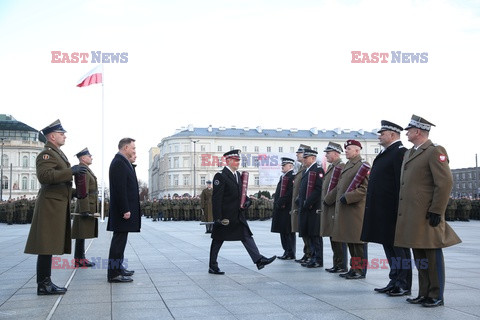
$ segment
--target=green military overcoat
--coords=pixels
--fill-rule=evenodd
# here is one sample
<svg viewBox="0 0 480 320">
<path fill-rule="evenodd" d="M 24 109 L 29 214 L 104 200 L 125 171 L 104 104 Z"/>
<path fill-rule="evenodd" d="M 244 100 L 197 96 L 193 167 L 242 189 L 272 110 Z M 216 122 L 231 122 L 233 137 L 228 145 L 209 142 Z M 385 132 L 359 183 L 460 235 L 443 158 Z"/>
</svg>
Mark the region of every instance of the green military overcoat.
<svg viewBox="0 0 480 320">
<path fill-rule="evenodd" d="M 97 206 L 98 200 L 98 191 L 97 178 L 87 165 L 79 164 L 87 168 L 86 179 L 87 193 L 88 191 L 87 197 L 82 199 L 77 199 L 76 212 L 80 213 L 85 212 L 94 213 L 98 212 Z M 98 219 L 91 217 L 74 216 L 72 227 L 72 239 L 85 239 L 98 237 Z"/>
<path fill-rule="evenodd" d="M 295 201 L 298 198 L 301 180 L 303 173 L 306 169 L 306 167 L 302 165 L 294 177 L 292 196 L 291 218 L 291 232 L 297 232 L 299 231 L 298 222 L 299 217 L 298 210 L 298 206 Z"/>
<path fill-rule="evenodd" d="M 453 230 L 445 221 L 445 212 L 453 183 L 453 178 L 448 164 L 449 160 L 446 151 L 442 146 L 435 145 L 428 139 L 417 150 L 411 149 L 405 153 L 401 171 L 399 202 L 398 213 L 395 236 L 395 246 L 400 247 L 429 249 L 443 248 L 457 244 L 462 241 Z M 435 227 L 430 226 L 429 221 L 426 217 L 428 212 L 439 214 L 441 218 L 440 224 Z"/>
<path fill-rule="evenodd" d="M 60 255 L 66 253 L 71 253 L 71 233 L 70 210 L 70 200 L 72 197 L 72 172 L 67 158 L 62 151 L 49 142 L 47 142 L 44 148 L 38 155 L 36 159 L 36 173 L 41 186 L 37 196 L 32 222 L 25 249 L 25 253 L 45 255 Z"/>
<path fill-rule="evenodd" d="M 322 203 L 321 221 L 320 228 L 320 236 L 325 237 L 331 237 L 333 232 L 334 221 L 335 215 L 335 206 L 333 205 L 327 206 Z M 339 167 L 343 169 L 345 165 L 339 158 L 338 160 L 334 162 L 328 167 L 324 177 L 324 181 L 322 185 L 322 192 L 321 199 L 324 199 L 327 193 L 329 187 L 333 172 L 335 167 Z"/>
</svg>

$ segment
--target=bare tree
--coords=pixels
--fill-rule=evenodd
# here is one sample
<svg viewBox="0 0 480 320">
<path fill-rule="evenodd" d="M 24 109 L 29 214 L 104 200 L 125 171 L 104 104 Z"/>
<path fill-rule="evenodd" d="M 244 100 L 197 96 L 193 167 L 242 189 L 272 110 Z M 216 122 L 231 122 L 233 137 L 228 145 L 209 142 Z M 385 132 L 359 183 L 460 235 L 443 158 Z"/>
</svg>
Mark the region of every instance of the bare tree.
<svg viewBox="0 0 480 320">
<path fill-rule="evenodd" d="M 139 189 L 139 193 L 140 201 L 144 201 L 148 199 L 148 192 L 149 192 L 148 188 L 147 183 L 141 180 L 138 180 Z"/>
</svg>

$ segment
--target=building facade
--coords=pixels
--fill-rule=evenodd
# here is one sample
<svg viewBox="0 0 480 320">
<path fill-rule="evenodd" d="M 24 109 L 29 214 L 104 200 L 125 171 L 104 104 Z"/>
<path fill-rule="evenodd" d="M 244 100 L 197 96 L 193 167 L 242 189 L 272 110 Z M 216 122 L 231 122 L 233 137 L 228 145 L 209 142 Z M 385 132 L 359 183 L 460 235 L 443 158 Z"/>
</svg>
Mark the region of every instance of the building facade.
<svg viewBox="0 0 480 320">
<path fill-rule="evenodd" d="M 479 169 L 475 167 L 466 168 L 454 169 L 451 170 L 453 175 L 453 181 L 452 196 L 457 198 L 462 197 L 468 197 L 475 198 L 480 197 L 480 182 Z"/>
<path fill-rule="evenodd" d="M 10 115 L 0 114 L 0 134 L 1 152 L 0 156 L 1 198 L 3 200 L 14 199 L 25 195 L 28 198 L 36 196 L 40 187 L 36 174 L 36 158 L 43 148 L 46 141 L 45 137 L 37 130 L 17 120 Z"/>
<path fill-rule="evenodd" d="M 363 158 L 371 164 L 381 149 L 378 143 L 377 130 L 367 132 L 362 130 L 354 131 L 344 129 L 320 130 L 313 128 L 309 130 L 287 129 L 275 129 L 223 127 L 215 128 L 211 126 L 204 128 L 197 128 L 190 126 L 181 129 L 171 136 L 162 139 L 158 146 L 150 149 L 149 184 L 149 195 L 151 199 L 166 196 L 180 195 L 188 194 L 192 196 L 199 195 L 205 186 L 206 181 L 213 179 L 214 175 L 222 169 L 225 163 L 222 157 L 225 152 L 234 149 L 239 149 L 243 152 L 239 171 L 249 171 L 249 183 L 248 194 L 252 194 L 262 191 L 274 192 L 280 176 L 280 158 L 286 156 L 296 159 L 296 152 L 300 144 L 308 144 L 319 153 L 318 162 L 326 166 L 323 156 L 323 151 L 330 140 L 343 145 L 346 140 L 353 139 L 360 141 L 363 146 L 361 154 Z"/>
</svg>

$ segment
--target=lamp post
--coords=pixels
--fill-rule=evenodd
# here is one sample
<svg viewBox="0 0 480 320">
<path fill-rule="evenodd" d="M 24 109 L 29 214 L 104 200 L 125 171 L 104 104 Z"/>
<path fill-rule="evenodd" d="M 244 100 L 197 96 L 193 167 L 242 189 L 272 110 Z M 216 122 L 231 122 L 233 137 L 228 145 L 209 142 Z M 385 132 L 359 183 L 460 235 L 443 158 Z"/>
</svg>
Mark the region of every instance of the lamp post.
<svg viewBox="0 0 480 320">
<path fill-rule="evenodd" d="M 3 155 L 4 139 L 6 138 L 0 138 L 2 143 L 1 145 L 0 168 L 0 201 L 3 201 Z"/>
<path fill-rule="evenodd" d="M 192 141 L 194 145 L 193 163 L 193 197 L 197 196 L 196 195 L 196 143 L 200 141 L 198 140 L 192 140 Z"/>
</svg>

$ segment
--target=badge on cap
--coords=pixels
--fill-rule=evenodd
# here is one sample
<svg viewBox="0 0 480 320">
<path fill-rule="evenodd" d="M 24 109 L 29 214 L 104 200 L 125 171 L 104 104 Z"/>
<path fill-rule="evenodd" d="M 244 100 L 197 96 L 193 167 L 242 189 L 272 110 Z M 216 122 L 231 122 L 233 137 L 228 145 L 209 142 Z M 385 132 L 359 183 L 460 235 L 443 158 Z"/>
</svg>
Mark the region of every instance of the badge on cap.
<svg viewBox="0 0 480 320">
<path fill-rule="evenodd" d="M 44 154 L 43 156 L 43 160 L 48 160 L 50 158 L 48 154 Z"/>
<path fill-rule="evenodd" d="M 323 173 L 320 172 L 319 175 L 320 178 L 323 178 L 324 177 Z"/>
<path fill-rule="evenodd" d="M 219 180 L 216 180 L 215 179 L 214 184 L 218 186 L 220 183 L 220 181 Z"/>
<path fill-rule="evenodd" d="M 439 157 L 439 161 L 441 162 L 445 162 L 447 158 L 445 154 L 440 154 Z"/>
</svg>

